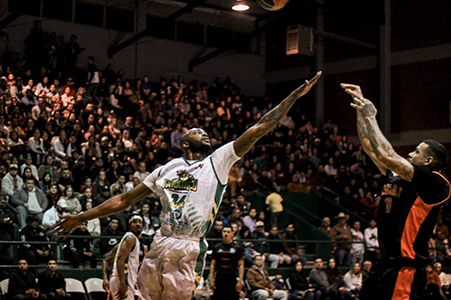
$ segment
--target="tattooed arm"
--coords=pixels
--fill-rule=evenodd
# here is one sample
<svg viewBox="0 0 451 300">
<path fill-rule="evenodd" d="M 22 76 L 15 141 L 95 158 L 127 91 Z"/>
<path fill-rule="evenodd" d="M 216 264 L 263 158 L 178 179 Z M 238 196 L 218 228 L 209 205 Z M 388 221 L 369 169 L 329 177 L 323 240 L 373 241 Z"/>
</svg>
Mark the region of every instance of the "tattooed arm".
<svg viewBox="0 0 451 300">
<path fill-rule="evenodd" d="M 396 153 L 392 146 L 382 133 L 377 122 L 376 117 L 377 111 L 372 102 L 364 98 L 359 86 L 348 84 L 341 84 L 341 87 L 349 94 L 353 97 L 354 102 L 350 105 L 357 110 L 357 122 L 359 138 L 365 151 L 379 168 L 384 175 L 388 169 L 396 173 L 402 178 L 410 182 L 413 178 L 414 170 L 410 162 Z"/>
<path fill-rule="evenodd" d="M 237 156 L 241 157 L 245 155 L 260 138 L 266 134 L 279 123 L 279 122 L 288 112 L 297 99 L 305 95 L 316 83 L 321 75 L 321 72 L 318 72 L 315 77 L 308 81 L 306 80 L 304 84 L 299 87 L 295 90 L 284 100 L 276 107 L 263 116 L 258 122 L 239 137 L 234 143 L 234 149 Z"/>
</svg>

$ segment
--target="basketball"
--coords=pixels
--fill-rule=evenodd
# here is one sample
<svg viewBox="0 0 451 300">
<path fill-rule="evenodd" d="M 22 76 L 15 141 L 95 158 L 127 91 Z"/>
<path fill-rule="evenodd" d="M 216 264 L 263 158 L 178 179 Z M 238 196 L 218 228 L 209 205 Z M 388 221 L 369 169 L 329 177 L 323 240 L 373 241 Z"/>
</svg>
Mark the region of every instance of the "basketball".
<svg viewBox="0 0 451 300">
<path fill-rule="evenodd" d="M 257 0 L 260 6 L 266 10 L 272 11 L 276 11 L 282 9 L 287 4 L 289 0 Z"/>
</svg>

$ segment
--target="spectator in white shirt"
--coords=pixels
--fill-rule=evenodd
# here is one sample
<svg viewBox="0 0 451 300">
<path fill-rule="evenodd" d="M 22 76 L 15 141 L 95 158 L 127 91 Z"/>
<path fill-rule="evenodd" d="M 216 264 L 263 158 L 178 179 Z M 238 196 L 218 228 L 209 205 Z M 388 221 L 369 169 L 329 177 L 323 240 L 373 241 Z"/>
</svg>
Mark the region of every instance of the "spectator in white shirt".
<svg viewBox="0 0 451 300">
<path fill-rule="evenodd" d="M 88 230 L 92 235 L 96 235 L 99 236 L 101 233 L 101 227 L 99 218 L 98 218 L 87 221 L 87 226 Z M 90 210 L 93 206 L 93 205 L 92 201 L 88 201 L 87 203 L 86 201 L 86 210 Z"/>
<path fill-rule="evenodd" d="M 68 215 L 65 211 L 67 207 L 67 203 L 65 199 L 61 199 L 57 202 L 56 206 L 57 207 L 53 206 L 51 208 L 44 213 L 42 224 L 45 230 L 47 231 L 50 227 L 54 225 L 58 222 L 60 221 L 60 216 Z"/>
<path fill-rule="evenodd" d="M 143 182 L 146 177 L 151 173 L 147 171 L 146 170 L 146 166 L 145 162 L 140 162 L 138 167 L 138 171 L 136 171 L 133 176 L 138 178 L 140 182 Z"/>
<path fill-rule="evenodd" d="M 379 258 L 379 249 L 378 236 L 377 223 L 375 220 L 371 220 L 370 223 L 370 227 L 366 228 L 364 232 L 365 243 L 367 251 L 367 259 L 371 261 L 374 264 Z"/>
<path fill-rule="evenodd" d="M 362 232 L 360 231 L 360 227 L 361 225 L 359 221 L 357 221 L 353 224 L 353 228 L 351 228 L 352 237 L 353 241 L 351 251 L 351 261 L 353 266 L 356 262 L 362 265 L 365 251 L 364 240 L 364 236 Z"/>
<path fill-rule="evenodd" d="M 362 276 L 359 263 L 355 263 L 350 270 L 345 274 L 344 278 L 343 278 L 346 290 L 352 293 L 357 295 L 360 290 L 362 286 Z"/>
</svg>

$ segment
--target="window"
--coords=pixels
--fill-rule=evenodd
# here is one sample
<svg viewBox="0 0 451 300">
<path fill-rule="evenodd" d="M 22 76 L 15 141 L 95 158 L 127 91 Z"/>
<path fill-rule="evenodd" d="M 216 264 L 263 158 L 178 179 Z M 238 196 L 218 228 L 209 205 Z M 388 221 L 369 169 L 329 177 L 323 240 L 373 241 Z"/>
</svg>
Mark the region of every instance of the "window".
<svg viewBox="0 0 451 300">
<path fill-rule="evenodd" d="M 40 16 L 41 6 L 41 1 L 39 0 L 9 0 L 8 3 L 8 8 L 10 12 L 14 12 L 21 11 L 25 14 L 31 15 L 34 16 Z"/>
<path fill-rule="evenodd" d="M 64 0 L 47 0 L 43 1 L 43 17 L 49 18 L 66 21 L 72 21 L 72 1 Z"/>
<path fill-rule="evenodd" d="M 115 8 L 107 8 L 106 13 L 106 28 L 122 31 L 130 32 L 134 32 L 134 11 L 125 9 Z"/>
<path fill-rule="evenodd" d="M 175 23 L 173 20 L 167 21 L 162 18 L 157 17 L 148 15 L 147 18 L 147 28 L 149 32 L 149 35 L 156 37 L 172 40 L 174 40 L 175 36 Z"/>
<path fill-rule="evenodd" d="M 192 23 L 182 22 L 178 21 L 180 22 L 177 22 L 177 40 L 179 41 L 197 44 L 202 45 L 204 44 L 204 25 L 196 23 Z"/>
<path fill-rule="evenodd" d="M 102 6 L 85 3 L 77 1 L 75 9 L 75 22 L 77 23 L 103 27 L 104 7 Z"/>
</svg>

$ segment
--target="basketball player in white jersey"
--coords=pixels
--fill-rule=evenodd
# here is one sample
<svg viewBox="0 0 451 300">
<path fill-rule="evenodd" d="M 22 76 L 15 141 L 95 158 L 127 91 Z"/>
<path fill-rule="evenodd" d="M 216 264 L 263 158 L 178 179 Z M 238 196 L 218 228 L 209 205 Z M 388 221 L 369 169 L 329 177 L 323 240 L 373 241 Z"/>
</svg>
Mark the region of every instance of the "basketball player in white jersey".
<svg viewBox="0 0 451 300">
<path fill-rule="evenodd" d="M 139 265 L 139 261 L 140 245 L 139 238 L 141 234 L 143 223 L 142 216 L 135 214 L 127 218 L 128 231 L 121 240 L 118 246 L 114 261 L 109 284 L 111 299 L 118 300 L 129 299 L 134 300 L 135 288 Z"/>
<path fill-rule="evenodd" d="M 226 186 L 229 171 L 233 164 L 247 153 L 259 139 L 273 129 L 288 112 L 297 99 L 306 94 L 316 83 L 321 74 L 319 71 L 312 80 L 306 81 L 277 106 L 262 117 L 258 122 L 234 141 L 221 147 L 210 155 L 211 146 L 209 137 L 204 130 L 197 128 L 191 129 L 182 136 L 181 147 L 184 153 L 182 157 L 173 160 L 155 170 L 140 184 L 128 192 L 114 197 L 100 205 L 82 214 L 63 217 L 63 221 L 53 227 L 59 236 L 66 236 L 83 221 L 114 214 L 137 202 L 153 193 L 159 195 L 162 205 L 162 211 L 160 215 L 161 227 L 156 234 L 150 250 L 144 260 L 138 275 L 138 296 L 145 300 L 189 300 L 197 282 L 202 276 L 207 247 L 205 236 L 213 222 Z"/>
</svg>

